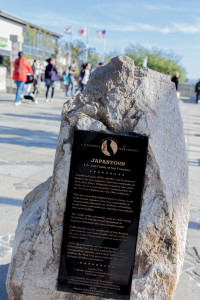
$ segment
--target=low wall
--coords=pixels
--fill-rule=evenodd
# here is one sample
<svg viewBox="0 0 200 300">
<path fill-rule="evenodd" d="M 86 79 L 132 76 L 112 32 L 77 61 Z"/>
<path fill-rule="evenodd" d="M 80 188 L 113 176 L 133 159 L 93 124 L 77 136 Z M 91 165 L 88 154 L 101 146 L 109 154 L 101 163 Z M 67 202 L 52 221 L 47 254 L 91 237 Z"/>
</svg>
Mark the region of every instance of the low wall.
<svg viewBox="0 0 200 300">
<path fill-rule="evenodd" d="M 1 65 L 0 70 L 0 91 L 6 91 L 6 73 L 7 71 L 6 67 L 2 67 Z"/>
<path fill-rule="evenodd" d="M 189 98 L 195 97 L 196 93 L 195 92 L 195 85 L 189 84 L 179 84 L 179 91 L 181 96 L 186 97 L 191 97 Z"/>
</svg>

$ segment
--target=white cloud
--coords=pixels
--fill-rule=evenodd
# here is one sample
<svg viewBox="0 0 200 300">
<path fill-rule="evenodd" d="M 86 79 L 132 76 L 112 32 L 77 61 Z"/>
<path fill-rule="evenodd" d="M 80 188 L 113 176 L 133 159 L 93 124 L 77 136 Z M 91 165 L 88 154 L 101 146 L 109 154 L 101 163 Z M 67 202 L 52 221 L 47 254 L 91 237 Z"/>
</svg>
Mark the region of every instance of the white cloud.
<svg viewBox="0 0 200 300">
<path fill-rule="evenodd" d="M 166 11 L 183 12 L 195 12 L 195 13 L 199 12 L 199 8 L 198 7 L 190 6 L 184 5 L 186 6 L 177 6 L 163 5 L 157 5 L 145 3 L 142 4 L 142 5 L 145 9 L 153 11 Z M 189 5 L 189 2 L 188 3 Z"/>
<path fill-rule="evenodd" d="M 175 10 L 177 9 L 168 5 L 154 5 L 145 3 L 144 2 L 143 7 L 149 10 L 166 10 L 170 11 Z"/>
<path fill-rule="evenodd" d="M 200 20 L 196 20 L 196 23 L 191 24 L 181 23 L 171 23 L 166 26 L 162 26 L 154 25 L 146 23 L 137 23 L 135 22 L 127 24 L 122 25 L 118 26 L 119 22 L 116 22 L 117 25 L 106 23 L 108 24 L 95 23 L 92 18 L 87 20 L 87 24 L 84 24 L 81 22 L 79 17 L 73 18 L 73 16 L 69 17 L 67 16 L 54 13 L 42 13 L 40 14 L 31 14 L 27 16 L 30 22 L 38 24 L 39 26 L 43 26 L 49 28 L 55 27 L 54 31 L 58 31 L 61 33 L 66 26 L 73 25 L 74 31 L 75 32 L 80 28 L 89 26 L 89 30 L 96 29 L 94 30 L 102 29 L 106 29 L 108 33 L 113 31 L 124 32 L 156 32 L 161 34 L 180 33 L 191 34 L 200 33 Z"/>
<path fill-rule="evenodd" d="M 175 23 L 169 26 L 155 26 L 150 24 L 142 23 L 134 23 L 133 25 L 127 26 L 110 26 L 108 29 L 115 31 L 128 32 L 146 32 L 157 32 L 162 34 L 177 33 L 191 33 L 189 34 L 196 33 L 200 33 L 200 23 L 196 23 L 195 25 L 185 24 L 181 24 Z"/>
<path fill-rule="evenodd" d="M 174 30 L 178 31 L 176 32 L 189 33 L 200 33 L 200 23 L 195 24 L 197 25 L 180 24 L 175 23 L 174 26 Z"/>
</svg>

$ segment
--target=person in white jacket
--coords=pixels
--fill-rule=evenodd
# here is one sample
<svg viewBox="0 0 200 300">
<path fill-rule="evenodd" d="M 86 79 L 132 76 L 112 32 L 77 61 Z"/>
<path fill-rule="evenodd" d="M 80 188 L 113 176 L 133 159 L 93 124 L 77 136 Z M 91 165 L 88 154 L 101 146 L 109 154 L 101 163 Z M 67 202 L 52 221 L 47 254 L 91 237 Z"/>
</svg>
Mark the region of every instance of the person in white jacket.
<svg viewBox="0 0 200 300">
<path fill-rule="evenodd" d="M 86 63 L 85 66 L 83 78 L 81 82 L 82 84 L 82 91 L 84 90 L 87 83 L 90 77 L 91 71 L 91 65 L 88 63 Z"/>
</svg>

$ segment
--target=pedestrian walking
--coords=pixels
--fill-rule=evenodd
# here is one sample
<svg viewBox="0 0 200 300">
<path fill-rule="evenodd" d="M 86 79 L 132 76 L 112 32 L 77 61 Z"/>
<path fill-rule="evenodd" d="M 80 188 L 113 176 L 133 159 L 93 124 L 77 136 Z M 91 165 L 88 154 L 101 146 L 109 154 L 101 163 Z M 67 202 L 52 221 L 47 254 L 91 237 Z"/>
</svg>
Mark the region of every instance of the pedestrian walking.
<svg viewBox="0 0 200 300">
<path fill-rule="evenodd" d="M 23 56 L 23 52 L 21 50 L 18 54 L 18 58 L 14 61 L 13 65 L 14 65 L 13 77 L 12 78 L 14 79 L 17 86 L 15 101 L 15 105 L 20 105 L 21 103 L 21 96 L 24 85 L 27 80 L 27 70 L 30 74 L 34 74 L 33 73 L 32 69 L 29 63 Z"/>
<path fill-rule="evenodd" d="M 79 82 L 79 89 L 82 93 L 83 89 L 83 85 L 82 81 L 85 73 L 85 66 L 86 66 L 83 62 L 80 69 Z"/>
<path fill-rule="evenodd" d="M 71 89 L 71 96 L 73 97 L 75 93 L 75 79 L 76 69 L 75 69 L 77 64 L 76 60 L 73 60 L 73 61 L 69 68 L 69 72 L 68 76 L 69 80 L 69 84 L 67 86 L 66 96 L 69 96 L 69 92 Z"/>
<path fill-rule="evenodd" d="M 32 81 L 33 85 L 33 91 L 34 95 L 36 91 L 37 80 L 36 73 L 37 62 L 36 58 L 33 62 L 32 66 L 31 66 L 33 73 L 33 83 Z"/>
<path fill-rule="evenodd" d="M 32 66 L 31 66 L 33 73 L 34 79 L 36 74 L 36 68 L 37 62 L 36 58 L 33 62 Z"/>
<path fill-rule="evenodd" d="M 103 63 L 101 62 L 99 62 L 98 65 L 94 65 L 91 70 L 91 74 L 93 72 L 98 68 L 103 66 Z"/>
<path fill-rule="evenodd" d="M 58 73 L 55 64 L 54 58 L 50 57 L 52 58 L 47 59 L 48 65 L 46 66 L 45 73 L 45 81 L 47 89 L 46 90 L 46 102 L 49 102 L 48 94 L 49 92 L 50 86 L 51 88 L 51 96 L 50 100 L 52 103 L 53 99 L 55 86 L 55 81 L 59 80 L 58 79 Z"/>
<path fill-rule="evenodd" d="M 67 86 L 69 82 L 69 79 L 67 74 L 65 70 L 63 73 L 63 79 L 62 77 L 63 83 L 65 94 L 67 97 Z"/>
<path fill-rule="evenodd" d="M 175 74 L 172 78 L 171 81 L 175 83 L 176 91 L 178 91 L 179 77 L 179 72 L 175 72 Z"/>
<path fill-rule="evenodd" d="M 87 83 L 90 77 L 91 71 L 91 65 L 88 63 L 85 64 L 85 65 L 83 77 L 81 82 L 82 84 L 82 88 L 81 93 L 85 88 Z"/>
<path fill-rule="evenodd" d="M 195 86 L 196 98 L 196 104 L 198 104 L 198 99 L 199 101 L 198 97 L 199 99 L 200 89 L 200 78 L 199 80 L 196 84 Z"/>
<path fill-rule="evenodd" d="M 175 72 L 175 74 L 172 78 L 171 81 L 175 83 L 177 98 L 178 99 L 180 99 L 180 92 L 178 91 L 179 79 L 179 72 Z"/>
<path fill-rule="evenodd" d="M 166 74 L 166 75 L 170 80 L 171 78 L 171 72 L 169 70 Z"/>
</svg>

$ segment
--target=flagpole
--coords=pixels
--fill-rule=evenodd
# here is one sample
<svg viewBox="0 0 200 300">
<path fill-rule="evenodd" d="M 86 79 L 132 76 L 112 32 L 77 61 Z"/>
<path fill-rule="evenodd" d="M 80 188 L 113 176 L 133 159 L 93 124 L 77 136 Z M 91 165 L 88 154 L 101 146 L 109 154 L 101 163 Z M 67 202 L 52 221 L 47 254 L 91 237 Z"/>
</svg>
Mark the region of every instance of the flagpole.
<svg viewBox="0 0 200 300">
<path fill-rule="evenodd" d="M 89 33 L 89 29 L 87 26 L 86 33 L 86 48 L 85 59 L 87 63 L 88 60 L 88 37 Z"/>
<path fill-rule="evenodd" d="M 106 46 L 106 35 L 104 36 L 103 49 L 102 62 L 104 63 L 105 58 Z"/>
<path fill-rule="evenodd" d="M 72 29 L 71 31 L 69 45 L 69 67 L 71 65 L 72 55 L 71 47 L 72 43 Z"/>
</svg>

